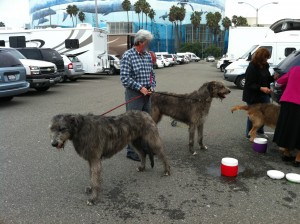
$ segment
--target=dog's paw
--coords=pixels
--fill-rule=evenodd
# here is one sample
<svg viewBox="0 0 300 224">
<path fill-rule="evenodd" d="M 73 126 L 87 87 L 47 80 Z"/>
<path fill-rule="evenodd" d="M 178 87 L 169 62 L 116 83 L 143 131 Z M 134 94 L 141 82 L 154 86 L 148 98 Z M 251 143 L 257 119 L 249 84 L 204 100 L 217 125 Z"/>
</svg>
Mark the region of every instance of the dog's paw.
<svg viewBox="0 0 300 224">
<path fill-rule="evenodd" d="M 137 169 L 138 172 L 142 172 L 145 171 L 145 167 L 143 167 L 139 166 Z"/>
<path fill-rule="evenodd" d="M 90 206 L 96 205 L 95 204 L 95 200 L 91 199 L 88 199 L 87 201 L 87 205 Z"/>
<path fill-rule="evenodd" d="M 89 186 L 85 188 L 85 193 L 87 194 L 91 194 L 92 192 L 92 188 Z"/>
<path fill-rule="evenodd" d="M 193 155 L 197 155 L 197 152 L 195 151 L 191 154 Z"/>
<path fill-rule="evenodd" d="M 201 148 L 199 149 L 203 150 L 207 150 L 209 148 L 207 146 L 203 145 L 199 147 Z"/>
</svg>

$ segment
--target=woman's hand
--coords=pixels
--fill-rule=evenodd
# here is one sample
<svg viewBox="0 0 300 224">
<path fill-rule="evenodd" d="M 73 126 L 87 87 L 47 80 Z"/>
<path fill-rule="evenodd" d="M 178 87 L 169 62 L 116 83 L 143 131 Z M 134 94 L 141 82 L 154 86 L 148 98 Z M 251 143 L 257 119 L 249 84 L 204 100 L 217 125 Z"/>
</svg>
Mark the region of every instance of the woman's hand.
<svg viewBox="0 0 300 224">
<path fill-rule="evenodd" d="M 267 87 L 260 87 L 260 91 L 264 92 L 266 94 L 270 94 L 271 93 L 271 89 Z"/>
</svg>

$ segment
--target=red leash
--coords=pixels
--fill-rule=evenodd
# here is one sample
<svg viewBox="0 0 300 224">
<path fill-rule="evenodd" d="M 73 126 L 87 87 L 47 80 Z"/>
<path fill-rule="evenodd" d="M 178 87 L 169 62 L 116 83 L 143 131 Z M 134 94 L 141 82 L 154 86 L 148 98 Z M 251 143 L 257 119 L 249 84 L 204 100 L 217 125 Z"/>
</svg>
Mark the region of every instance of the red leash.
<svg viewBox="0 0 300 224">
<path fill-rule="evenodd" d="M 110 110 L 100 115 L 101 116 L 102 116 L 118 108 L 131 102 L 143 96 L 144 95 L 140 95 L 138 96 L 137 96 L 133 98 L 132 98 L 124 103 L 114 108 L 113 108 Z"/>
</svg>

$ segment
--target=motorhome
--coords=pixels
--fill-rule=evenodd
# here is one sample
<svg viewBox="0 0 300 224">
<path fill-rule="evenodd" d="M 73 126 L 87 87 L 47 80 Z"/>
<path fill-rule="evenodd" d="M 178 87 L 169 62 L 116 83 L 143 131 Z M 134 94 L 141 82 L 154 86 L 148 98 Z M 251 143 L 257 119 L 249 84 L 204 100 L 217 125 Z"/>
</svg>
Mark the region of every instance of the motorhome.
<svg viewBox="0 0 300 224">
<path fill-rule="evenodd" d="M 233 27 L 229 27 L 228 46 L 227 52 L 226 53 L 223 57 L 219 59 L 216 65 L 217 69 L 220 69 L 221 72 L 224 72 L 225 67 L 240 57 L 253 45 L 258 43 L 266 37 L 267 33 L 272 32 L 274 32 L 268 27 L 239 27 L 231 26 Z"/>
<path fill-rule="evenodd" d="M 71 54 L 77 56 L 82 63 L 86 73 L 99 73 L 109 71 L 107 35 L 107 31 L 93 27 L 89 24 L 83 24 L 78 24 L 76 28 L 60 28 L 32 29 L 26 30 L 0 29 L 0 46 L 13 47 L 15 48 L 26 47 L 51 48 L 57 51 L 61 54 Z"/>
<path fill-rule="evenodd" d="M 295 50 L 300 48 L 300 29 L 296 29 L 295 26 L 289 24 L 294 23 L 300 23 L 300 19 L 299 21 L 285 19 L 277 22 L 270 26 L 270 29 L 274 31 L 274 32 L 268 34 L 264 40 L 260 43 L 254 45 L 241 57 L 237 60 L 228 65 L 225 69 L 224 75 L 224 79 L 230 82 L 234 82 L 239 88 L 243 89 L 245 82 L 245 72 L 249 64 L 251 57 L 255 52 L 259 48 L 266 48 L 270 51 L 271 55 L 270 59 L 267 61 L 270 65 L 270 72 L 272 73 L 274 67 L 286 57 Z M 281 26 L 283 30 L 280 32 L 276 32 L 277 28 Z M 292 27 L 291 29 L 284 27 Z"/>
</svg>

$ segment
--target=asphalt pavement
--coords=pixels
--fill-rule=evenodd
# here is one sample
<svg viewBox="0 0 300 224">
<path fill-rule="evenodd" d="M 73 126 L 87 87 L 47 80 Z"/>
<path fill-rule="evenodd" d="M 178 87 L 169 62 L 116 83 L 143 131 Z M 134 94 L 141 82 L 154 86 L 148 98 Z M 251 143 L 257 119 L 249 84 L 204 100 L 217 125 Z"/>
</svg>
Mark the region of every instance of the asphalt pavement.
<svg viewBox="0 0 300 224">
<path fill-rule="evenodd" d="M 109 159 L 103 161 L 102 186 L 99 203 L 94 206 L 87 206 L 84 190 L 89 183 L 88 163 L 78 156 L 70 141 L 61 152 L 51 146 L 48 128 L 51 118 L 58 113 L 88 113 L 101 114 L 124 102 L 124 91 L 118 76 L 98 75 L 85 75 L 76 82 L 60 83 L 43 93 L 33 90 L 21 96 L 16 97 L 10 102 L 0 104 L 1 129 L 0 134 L 0 224 L 17 223 L 70 223 L 74 224 L 93 223 L 115 224 L 120 223 L 186 223 L 190 224 L 207 223 L 297 223 L 300 219 L 299 206 L 299 184 L 289 182 L 285 179 L 277 180 L 269 179 L 266 171 L 274 169 L 287 173 L 300 173 L 300 169 L 281 161 L 281 155 L 272 140 L 272 130 L 268 128 L 269 136 L 267 153 L 261 154 L 253 151 L 250 143 L 244 136 L 246 121 L 246 111 L 237 111 L 232 114 L 230 108 L 237 104 L 244 104 L 241 99 L 242 93 L 233 83 L 223 82 L 233 91 L 223 100 L 214 99 L 207 119 L 204 126 L 204 142 L 209 150 L 201 150 L 195 144 L 198 154 L 194 156 L 188 152 L 188 126 L 178 122 L 176 127 L 171 126 L 171 119 L 165 116 L 158 126 L 171 167 L 171 176 L 164 177 L 162 164 L 155 157 L 155 165 L 152 170 L 148 161 L 145 172 L 140 173 L 135 170 L 139 163 L 126 158 L 126 149 Z M 157 78 L 157 91 L 166 91 L 180 93 L 187 93 L 198 89 L 204 82 L 214 80 L 224 81 L 222 73 L 215 68 L 215 63 L 201 62 L 155 70 Z M 221 158 L 232 157 L 238 159 L 239 169 L 237 177 L 221 177 L 220 168 Z M 125 107 L 120 107 L 106 116 L 115 115 L 125 112 Z"/>
</svg>

